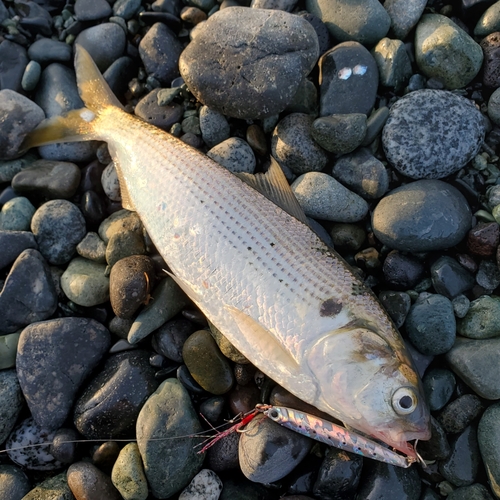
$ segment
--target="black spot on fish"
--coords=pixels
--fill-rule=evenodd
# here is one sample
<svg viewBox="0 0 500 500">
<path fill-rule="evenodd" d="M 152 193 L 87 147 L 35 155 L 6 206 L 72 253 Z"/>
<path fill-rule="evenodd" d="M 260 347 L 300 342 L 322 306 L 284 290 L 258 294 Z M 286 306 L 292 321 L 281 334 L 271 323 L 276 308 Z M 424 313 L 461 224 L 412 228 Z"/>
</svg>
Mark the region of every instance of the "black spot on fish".
<svg viewBox="0 0 500 500">
<path fill-rule="evenodd" d="M 276 246 L 275 245 L 275 243 L 271 242 L 270 245 L 272 247 Z"/>
<path fill-rule="evenodd" d="M 251 251 L 252 249 L 253 248 L 249 246 L 248 248 L 247 246 L 247 250 Z"/>
<path fill-rule="evenodd" d="M 320 309 L 320 316 L 325 317 L 329 317 L 337 315 L 341 311 L 343 306 L 341 302 L 333 298 L 331 298 L 326 300 L 321 304 Z"/>
</svg>

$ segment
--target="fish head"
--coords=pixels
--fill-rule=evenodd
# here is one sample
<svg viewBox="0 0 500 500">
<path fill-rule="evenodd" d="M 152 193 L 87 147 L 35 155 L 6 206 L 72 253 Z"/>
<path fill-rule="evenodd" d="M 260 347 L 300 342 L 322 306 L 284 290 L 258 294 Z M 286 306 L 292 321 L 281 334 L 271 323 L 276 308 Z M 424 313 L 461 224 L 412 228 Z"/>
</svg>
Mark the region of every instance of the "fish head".
<svg viewBox="0 0 500 500">
<path fill-rule="evenodd" d="M 430 416 L 419 378 L 401 343 L 401 352 L 396 352 L 385 339 L 372 330 L 364 328 L 356 328 L 335 331 L 322 337 L 307 353 L 307 363 L 317 387 L 315 406 L 340 420 L 350 427 L 379 440 L 411 457 L 416 458 L 416 453 L 408 442 L 415 439 L 426 440 L 430 438 Z"/>
</svg>

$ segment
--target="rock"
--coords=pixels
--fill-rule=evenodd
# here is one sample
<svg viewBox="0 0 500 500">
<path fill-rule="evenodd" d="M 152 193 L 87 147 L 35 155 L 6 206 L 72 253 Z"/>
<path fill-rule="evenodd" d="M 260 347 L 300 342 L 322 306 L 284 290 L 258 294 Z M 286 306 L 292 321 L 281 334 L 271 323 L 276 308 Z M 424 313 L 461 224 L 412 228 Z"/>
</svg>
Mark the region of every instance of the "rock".
<svg viewBox="0 0 500 500">
<path fill-rule="evenodd" d="M 391 87 L 398 90 L 405 86 L 412 74 L 411 62 L 402 40 L 392 40 L 388 38 L 382 38 L 372 50 L 372 54 L 378 66 L 380 80 L 380 84 L 387 87 Z"/>
<path fill-rule="evenodd" d="M 217 111 L 213 110 L 207 106 L 202 106 L 199 113 L 200 125 L 203 140 L 208 147 L 212 148 L 222 142 L 229 138 L 230 132 L 229 123 L 223 115 Z"/>
<path fill-rule="evenodd" d="M 446 406 L 438 416 L 437 419 L 447 433 L 452 433 L 454 434 L 462 432 L 469 425 L 480 415 L 483 410 L 483 406 L 480 399 L 476 396 L 472 394 L 464 394 L 448 404 Z"/>
<path fill-rule="evenodd" d="M 368 204 L 360 197 L 346 188 L 332 177 L 326 174 L 318 172 L 309 172 L 298 177 L 291 185 L 292 190 L 304 211 L 309 216 L 315 218 L 340 222 L 357 222 L 364 218 L 368 210 Z"/>
<path fill-rule="evenodd" d="M 373 45 L 386 35 L 389 29 L 391 20 L 386 11 L 379 2 L 371 0 L 354 1 L 350 0 L 306 0 L 306 10 L 318 17 L 324 22 L 334 39 L 344 42 L 352 40 L 367 45 Z"/>
<path fill-rule="evenodd" d="M 207 152 L 207 156 L 209 157 L 233 173 L 239 173 L 244 172 L 252 174 L 254 173 L 256 165 L 256 160 L 252 149 L 247 142 L 242 139 L 235 137 L 231 137 L 216 145 Z"/>
<path fill-rule="evenodd" d="M 74 498 L 70 489 L 67 483 L 66 472 L 64 472 L 45 480 L 39 484 L 26 495 L 22 500 L 73 500 Z M 50 493 L 50 497 L 46 496 Z"/>
<path fill-rule="evenodd" d="M 484 37 L 500 30 L 500 4 L 496 2 L 484 11 L 482 15 L 478 21 L 474 29 L 474 35 L 478 37 Z"/>
<path fill-rule="evenodd" d="M 74 7 L 75 15 L 76 19 L 83 22 L 88 21 L 94 21 L 109 17 L 112 11 L 110 4 L 105 0 L 76 0 Z"/>
<path fill-rule="evenodd" d="M 197 326 L 185 318 L 179 318 L 168 321 L 155 332 L 152 338 L 152 346 L 156 352 L 164 356 L 169 359 L 179 363 L 183 363 L 182 350 L 183 346 L 188 337 L 197 330 Z"/>
<path fill-rule="evenodd" d="M 267 139 L 262 129 L 256 124 L 252 124 L 247 128 L 246 135 L 246 139 L 248 143 L 256 153 L 262 156 L 266 156 L 268 154 Z"/>
<path fill-rule="evenodd" d="M 302 174 L 308 172 L 321 170 L 326 166 L 328 159 L 328 153 L 322 149 L 314 139 L 312 133 L 312 126 L 314 119 L 312 116 L 300 113 L 294 113 L 287 116 L 280 121 L 274 130 L 272 135 L 271 146 L 273 156 L 283 168 L 291 169 L 295 174 Z"/>
<path fill-rule="evenodd" d="M 350 153 L 356 149 L 362 142 L 366 133 L 366 115 L 358 113 L 356 114 L 340 114 L 318 118 L 312 123 L 311 130 L 311 135 L 318 144 L 326 150 L 338 154 L 345 154 Z"/>
<path fill-rule="evenodd" d="M 27 231 L 22 231 L 0 230 L 0 248 L 2 248 L 2 252 L 0 255 L 0 270 L 11 264 L 24 250 L 31 248 L 32 249 L 37 249 L 37 243 L 32 233 Z"/>
<path fill-rule="evenodd" d="M 13 90 L 8 89 L 4 89 L 0 91 L 0 158 L 5 159 L 10 159 L 19 156 L 19 151 L 22 143 L 27 133 L 34 129 L 45 117 L 43 111 L 39 106 L 29 99 Z"/>
<path fill-rule="evenodd" d="M 337 223 L 332 225 L 330 233 L 335 248 L 340 248 L 354 252 L 359 250 L 366 238 L 365 232 L 358 225 L 352 224 Z"/>
<path fill-rule="evenodd" d="M 29 230 L 32 218 L 36 210 L 28 199 L 24 197 L 15 197 L 4 204 L 0 213 L 0 230 L 19 231 L 25 231 Z"/>
<path fill-rule="evenodd" d="M 30 59 L 44 65 L 48 63 L 56 62 L 67 63 L 71 61 L 72 57 L 72 53 L 71 46 L 63 42 L 47 38 L 39 38 L 31 44 L 28 50 L 28 55 Z"/>
<path fill-rule="evenodd" d="M 423 386 L 430 411 L 436 411 L 442 409 L 447 404 L 455 389 L 456 381 L 452 372 L 448 370 L 440 368 L 435 368 L 428 371 L 423 378 Z"/>
<path fill-rule="evenodd" d="M 148 486 L 144 471 L 139 449 L 136 443 L 129 443 L 121 450 L 117 460 L 113 466 L 111 477 L 114 486 L 119 492 L 124 500 L 146 500 L 148 496 Z"/>
<path fill-rule="evenodd" d="M 458 338 L 452 349 L 446 355 L 446 359 L 453 370 L 460 378 L 480 396 L 484 398 L 493 400 L 500 399 L 500 389 L 497 382 L 500 376 L 500 368 L 497 362 L 500 351 L 500 338 L 475 340 L 462 338 Z"/>
<path fill-rule="evenodd" d="M 15 466 L 7 464 L 2 464 L 0 467 L 0 498 L 12 500 L 22 500 L 31 488 L 29 479 L 21 469 Z"/>
<path fill-rule="evenodd" d="M 495 255 L 500 239 L 500 229 L 498 223 L 494 222 L 484 223 L 480 222 L 472 229 L 469 232 L 467 240 L 467 249 L 473 254 L 482 257 L 491 257 Z"/>
<path fill-rule="evenodd" d="M 223 483 L 213 471 L 206 469 L 202 469 L 193 479 L 189 485 L 183 490 L 179 496 L 179 500 L 218 500 L 223 487 Z"/>
<path fill-rule="evenodd" d="M 481 146 L 485 135 L 484 121 L 481 114 L 469 100 L 446 91 L 426 89 L 409 93 L 391 107 L 389 117 L 382 132 L 382 143 L 388 160 L 400 173 L 413 179 L 445 177 L 456 172 L 475 157 Z"/>
<path fill-rule="evenodd" d="M 75 462 L 67 469 L 67 477 L 68 485 L 76 498 L 80 500 L 89 500 L 97 498 L 105 498 L 111 500 L 121 500 L 122 497 L 113 485 L 109 476 L 105 474 L 92 464 L 87 462 Z"/>
<path fill-rule="evenodd" d="M 377 65 L 373 57 L 367 49 L 357 42 L 345 42 L 335 46 L 321 57 L 318 64 L 320 69 L 320 116 L 339 114 L 345 114 L 360 113 L 368 115 L 374 106 L 379 82 L 379 75 Z"/>
<path fill-rule="evenodd" d="M 23 156 L 19 158 L 12 160 L 0 160 L 0 182 L 4 183 L 8 182 L 10 183 L 14 176 L 19 172 L 25 168 L 29 167 L 34 161 L 38 159 L 36 155 L 32 153 L 28 153 Z M 13 192 L 11 197 L 7 199 L 2 199 L 1 204 L 16 196 Z"/>
<path fill-rule="evenodd" d="M 121 202 L 121 194 L 119 181 L 117 172 L 115 166 L 114 162 L 110 162 L 103 171 L 101 179 L 102 187 L 107 197 L 112 201 Z"/>
<path fill-rule="evenodd" d="M 402 251 L 423 252 L 453 247 L 464 238 L 471 225 L 471 214 L 470 209 L 463 195 L 456 189 L 450 185 L 438 180 L 421 180 L 406 184 L 390 192 L 380 201 L 373 212 L 372 223 L 375 236 L 385 245 Z"/>
<path fill-rule="evenodd" d="M 103 241 L 99 238 L 98 234 L 94 232 L 88 232 L 78 245 L 77 244 L 76 250 L 79 255 L 84 258 L 95 262 L 103 265 L 106 261 L 106 246 Z"/>
<path fill-rule="evenodd" d="M 183 109 L 181 105 L 177 103 L 171 103 L 164 105 L 158 105 L 159 95 L 162 89 L 158 88 L 153 90 L 140 100 L 134 108 L 134 113 L 141 118 L 151 124 L 165 130 L 169 130 L 176 123 L 181 121 L 183 113 Z"/>
<path fill-rule="evenodd" d="M 268 483 L 276 481 L 284 477 L 296 467 L 308 453 L 312 445 L 312 440 L 283 427 L 262 416 L 257 416 L 247 425 L 245 433 L 241 435 L 239 446 L 239 458 L 241 470 L 246 477 L 252 481 L 262 483 Z"/>
<path fill-rule="evenodd" d="M 420 18 L 426 6 L 427 2 L 426 0 L 385 0 L 384 7 L 391 19 L 391 28 L 397 39 L 404 40 L 409 34 Z"/>
<path fill-rule="evenodd" d="M 20 333 L 13 333 L 9 334 L 0 336 L 0 370 L 6 370 L 4 369 L 15 367 L 15 363 L 17 351 L 17 346 L 19 341 Z"/>
<path fill-rule="evenodd" d="M 432 415 L 430 419 L 431 429 L 431 440 L 419 442 L 418 453 L 426 460 L 432 461 L 437 460 L 445 460 L 450 456 L 451 449 L 444 430 L 436 419 Z"/>
<path fill-rule="evenodd" d="M 145 254 L 146 250 L 144 238 L 144 235 L 136 231 L 129 231 L 125 230 L 121 232 L 117 232 L 110 237 L 106 249 L 106 259 L 109 265 L 110 266 L 114 266 L 118 261 L 131 256 Z"/>
<path fill-rule="evenodd" d="M 21 85 L 23 90 L 27 92 L 32 92 L 36 87 L 40 79 L 42 70 L 41 66 L 38 62 L 34 61 L 30 61 L 26 67 L 22 78 Z"/>
<path fill-rule="evenodd" d="M 0 44 L 0 59 L 3 63 L 0 72 L 0 89 L 4 90 L 9 89 L 18 92 L 22 91 L 21 83 L 23 74 L 27 65 L 29 60 L 27 56 L 26 49 L 20 45 L 4 38 Z"/>
<path fill-rule="evenodd" d="M 448 500 L 493 500 L 493 498 L 490 494 L 487 488 L 481 484 L 475 484 L 468 486 L 460 487 L 451 492 L 447 497 Z"/>
<path fill-rule="evenodd" d="M 388 285 L 397 290 L 408 290 L 413 288 L 420 282 L 423 277 L 425 269 L 423 263 L 416 258 L 410 255 L 406 255 L 396 250 L 392 250 L 385 258 L 382 271 L 383 271 L 384 277 Z"/>
<path fill-rule="evenodd" d="M 129 20 L 133 18 L 138 12 L 141 6 L 140 0 L 117 0 L 113 5 L 113 12 L 114 16 L 118 16 L 124 18 L 125 20 Z"/>
<path fill-rule="evenodd" d="M 109 279 L 105 274 L 106 266 L 83 258 L 77 257 L 72 260 L 61 277 L 61 286 L 64 293 L 70 300 L 79 305 L 86 307 L 90 307 L 107 302 L 109 299 Z"/>
<path fill-rule="evenodd" d="M 317 115 L 318 111 L 318 93 L 315 84 L 308 78 L 304 78 L 300 84 L 292 100 L 285 109 L 285 113 L 303 113 L 313 115 Z"/>
<path fill-rule="evenodd" d="M 142 458 L 147 479 L 153 495 L 158 498 L 168 498 L 185 487 L 193 478 L 201 468 L 203 456 L 196 453 L 193 447 L 193 440 L 189 437 L 170 440 L 171 437 L 186 436 L 200 432 L 202 428 L 197 418 L 188 393 L 176 379 L 166 379 L 144 405 L 137 420 L 137 442 Z"/>
<path fill-rule="evenodd" d="M 439 14 L 424 14 L 418 24 L 415 36 L 415 58 L 420 71 L 429 78 L 434 78 L 442 82 L 447 89 L 455 89 L 464 87 L 472 81 L 481 68 L 483 60 L 483 54 L 480 46 L 463 30 L 447 17 Z"/>
<path fill-rule="evenodd" d="M 500 448 L 498 445 L 500 441 L 500 428 L 499 424 L 500 414 L 500 403 L 495 403 L 486 410 L 481 418 L 478 428 L 478 440 L 480 452 L 484 463 L 489 480 L 490 485 L 496 497 L 500 496 Z"/>
<path fill-rule="evenodd" d="M 0 334 L 12 333 L 31 323 L 49 318 L 57 308 L 57 296 L 49 267 L 38 251 L 33 249 L 27 249 L 21 253 L 14 263 L 6 279 L 0 294 Z"/>
<path fill-rule="evenodd" d="M 232 471 L 239 471 L 239 465 L 238 451 L 239 441 L 239 435 L 236 433 L 230 433 L 222 439 L 218 441 L 209 448 L 207 452 L 207 457 L 205 465 L 212 470 L 217 473 Z"/>
<path fill-rule="evenodd" d="M 142 234 L 143 230 L 143 227 L 139 217 L 136 213 L 124 209 L 116 212 L 111 215 L 100 224 L 98 231 L 98 233 L 101 239 L 107 244 L 113 235 L 119 233 L 126 231 L 132 231 L 138 234 Z"/>
<path fill-rule="evenodd" d="M 59 428 L 67 418 L 77 392 L 84 381 L 100 361 L 110 344 L 109 331 L 95 320 L 84 318 L 59 318 L 30 325 L 23 330 L 19 343 L 16 367 L 20 385 L 34 419 L 42 427 L 51 430 Z"/>
<path fill-rule="evenodd" d="M 107 441 L 99 445 L 96 445 L 96 448 L 92 455 L 92 459 L 95 465 L 105 470 L 111 470 L 114 464 L 118 458 L 120 451 L 120 445 L 115 441 Z"/>
<path fill-rule="evenodd" d="M 379 294 L 379 299 L 382 304 L 395 324 L 398 329 L 403 325 L 411 306 L 411 300 L 408 294 L 404 292 L 392 291 L 384 291 Z"/>
<path fill-rule="evenodd" d="M 471 302 L 470 307 L 465 317 L 457 322 L 457 330 L 459 334 L 472 339 L 485 339 L 500 336 L 500 328 L 499 324 L 500 312 L 500 297 L 484 295 Z"/>
<path fill-rule="evenodd" d="M 24 402 L 19 382 L 15 370 L 0 370 L 0 444 L 4 443 L 14 427 L 18 417 L 23 407 Z M 0 480 L 0 492 L 2 482 Z"/>
<path fill-rule="evenodd" d="M 70 464 L 76 461 L 78 440 L 80 436 L 74 429 L 68 429 L 62 428 L 55 432 L 52 442 L 49 449 L 51 455 L 63 464 Z"/>
<path fill-rule="evenodd" d="M 291 101 L 304 77 L 310 72 L 316 63 L 319 53 L 318 39 L 312 25 L 302 18 L 283 11 L 235 7 L 217 12 L 206 21 L 198 26 L 191 42 L 181 55 L 179 62 L 179 69 L 189 89 L 200 102 L 227 116 L 246 119 L 264 118 L 282 112 Z"/>
<path fill-rule="evenodd" d="M 471 289 L 474 285 L 474 277 L 453 258 L 446 256 L 441 256 L 431 267 L 431 277 L 434 288 L 436 292 L 450 299 L 451 299 Z"/>
<path fill-rule="evenodd" d="M 498 57 L 498 49 L 500 45 L 500 35 L 498 32 L 494 32 L 483 39 L 480 44 L 484 54 L 483 73 L 483 84 L 487 87 L 494 88 L 494 89 L 498 88 L 500 81 L 500 60 Z"/>
</svg>

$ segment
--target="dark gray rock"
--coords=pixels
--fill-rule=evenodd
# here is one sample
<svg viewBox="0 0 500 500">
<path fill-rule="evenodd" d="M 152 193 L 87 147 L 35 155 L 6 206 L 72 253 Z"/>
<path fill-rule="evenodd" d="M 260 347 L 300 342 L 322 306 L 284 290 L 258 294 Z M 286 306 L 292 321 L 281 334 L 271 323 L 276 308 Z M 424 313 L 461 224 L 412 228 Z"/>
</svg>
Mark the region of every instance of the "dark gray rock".
<svg viewBox="0 0 500 500">
<path fill-rule="evenodd" d="M 16 372 L 14 369 L 0 370 L 0 443 L 3 444 L 14 427 L 21 411 L 24 405 L 24 401 Z M 2 482 L 0 480 L 0 492 Z"/>
<path fill-rule="evenodd" d="M 453 433 L 455 434 L 463 431 L 480 415 L 483 410 L 483 405 L 478 397 L 473 394 L 464 394 L 445 406 L 444 408 L 437 418 L 444 430 L 448 433 Z"/>
<path fill-rule="evenodd" d="M 237 7 L 220 10 L 197 28 L 192 41 L 184 51 L 179 62 L 180 71 L 191 92 L 204 104 L 228 116 L 249 119 L 268 117 L 284 110 L 296 93 L 303 79 L 313 69 L 319 54 L 318 40 L 312 25 L 302 18 L 282 11 Z"/>
<path fill-rule="evenodd" d="M 447 497 L 448 500 L 493 500 L 493 498 L 490 494 L 488 490 L 484 485 L 475 483 L 469 486 L 460 487 L 451 492 Z"/>
<path fill-rule="evenodd" d="M 169 359 L 179 363 L 183 363 L 182 350 L 183 346 L 188 337 L 198 329 L 193 323 L 186 319 L 182 318 L 178 318 L 167 322 L 158 329 L 154 334 L 152 340 L 152 345 L 155 351 Z"/>
<path fill-rule="evenodd" d="M 464 318 L 458 321 L 457 330 L 459 334 L 472 339 L 485 339 L 500 336 L 500 297 L 494 296 L 483 295 L 470 303 L 469 309 Z"/>
<path fill-rule="evenodd" d="M 409 295 L 405 292 L 391 291 L 382 291 L 379 296 L 380 301 L 394 322 L 397 328 L 399 328 L 403 325 L 411 306 L 411 300 Z"/>
<path fill-rule="evenodd" d="M 61 318 L 33 324 L 23 330 L 19 343 L 16 367 L 21 387 L 33 417 L 38 424 L 49 430 L 58 429 L 67 418 L 77 393 L 82 384 L 101 360 L 110 345 L 110 336 L 108 330 L 101 324 L 94 320 L 85 318 Z"/>
<path fill-rule="evenodd" d="M 2 464 L 0 467 L 0 498 L 12 500 L 21 500 L 31 489 L 30 481 L 21 468 L 7 464 Z"/>
<path fill-rule="evenodd" d="M 79 435 L 74 429 L 62 428 L 55 432 L 55 433 L 50 446 L 50 452 L 60 463 L 69 464 L 75 462 L 78 454 L 77 450 Z"/>
<path fill-rule="evenodd" d="M 302 11 L 296 14 L 307 20 L 313 27 L 315 31 L 318 38 L 319 46 L 319 51 L 320 55 L 327 51 L 331 45 L 330 34 L 328 29 L 321 19 L 315 15 L 310 13 L 306 11 Z"/>
<path fill-rule="evenodd" d="M 447 91 L 440 90 L 424 89 L 407 94 L 391 107 L 389 117 L 382 132 L 382 141 L 387 160 L 401 173 L 414 179 L 442 178 L 458 171 L 477 154 L 485 136 L 485 123 L 481 114 L 471 101 Z"/>
<path fill-rule="evenodd" d="M 33 234 L 27 231 L 16 231 L 0 230 L 0 247 L 2 251 L 0 254 L 0 269 L 2 269 L 16 260 L 19 255 L 26 249 L 37 249 L 37 244 Z"/>
<path fill-rule="evenodd" d="M 94 499 L 122 500 L 122 497 L 112 483 L 111 478 L 91 463 L 81 461 L 73 464 L 67 469 L 67 477 L 68 485 L 76 498 L 86 499 L 96 498 Z"/>
<path fill-rule="evenodd" d="M 404 40 L 418 21 L 424 10 L 428 0 L 386 0 L 384 3 L 384 7 L 391 19 L 391 28 L 397 39 Z"/>
<path fill-rule="evenodd" d="M 112 9 L 109 3 L 105 0 L 76 0 L 74 7 L 75 14 L 75 18 L 80 21 L 94 21 L 108 17 L 111 13 Z"/>
<path fill-rule="evenodd" d="M 47 491 L 54 495 L 49 499 L 66 500 L 73 500 L 73 495 L 67 483 L 66 472 L 62 472 L 62 473 L 44 480 L 28 493 L 22 500 L 40 500 L 46 498 Z"/>
<path fill-rule="evenodd" d="M 21 92 L 22 88 L 21 84 L 23 75 L 26 67 L 29 61 L 26 50 L 25 48 L 18 44 L 4 39 L 0 44 L 0 60 L 2 63 L 0 70 L 0 90 L 10 89 L 17 92 Z"/>
<path fill-rule="evenodd" d="M 207 106 L 203 106 L 200 110 L 199 116 L 201 133 L 203 140 L 208 147 L 211 148 L 224 141 L 230 137 L 230 127 L 226 118 L 220 113 L 212 109 Z"/>
<path fill-rule="evenodd" d="M 456 384 L 455 378 L 452 372 L 446 369 L 439 368 L 435 368 L 426 373 L 423 378 L 423 388 L 431 411 L 435 411 L 439 410 L 445 406 L 454 392 Z"/>
<path fill-rule="evenodd" d="M 137 63 L 131 58 L 126 55 L 115 60 L 107 69 L 103 74 L 106 81 L 115 95 L 121 95 L 128 90 L 128 84 L 137 74 Z M 103 1 L 107 4 L 106 0 Z"/>
<path fill-rule="evenodd" d="M 163 106 L 158 105 L 158 93 L 163 89 L 154 89 L 138 102 L 134 110 L 135 114 L 144 120 L 158 127 L 168 131 L 173 124 L 181 121 L 184 111 L 182 106 L 177 103 L 173 103 Z"/>
<path fill-rule="evenodd" d="M 431 438 L 427 441 L 419 441 L 418 446 L 418 453 L 426 460 L 443 460 L 449 457 L 451 451 L 449 442 L 448 442 L 446 434 L 443 428 L 435 418 L 431 416 L 430 422 L 431 424 Z"/>
<path fill-rule="evenodd" d="M 71 46 L 63 42 L 47 38 L 40 38 L 31 45 L 28 50 L 28 55 L 30 59 L 45 65 L 46 63 L 59 62 L 66 63 L 72 61 L 72 50 Z"/>
<path fill-rule="evenodd" d="M 441 256 L 431 267 L 431 276 L 433 285 L 436 292 L 451 299 L 471 289 L 475 285 L 474 276 L 470 273 L 454 259 L 448 256 Z"/>
<path fill-rule="evenodd" d="M 341 114 L 317 118 L 313 123 L 311 129 L 312 135 L 315 141 L 328 151 L 338 154 L 345 154 L 350 153 L 356 149 L 362 142 L 366 133 L 366 115 L 359 113 Z"/>
<path fill-rule="evenodd" d="M 497 402 L 489 407 L 484 413 L 479 423 L 478 430 L 478 441 L 480 451 L 492 489 L 497 498 L 500 493 L 500 448 L 497 446 L 500 438 L 500 403 Z"/>
<path fill-rule="evenodd" d="M 424 275 L 425 267 L 421 261 L 411 255 L 407 255 L 394 249 L 385 258 L 382 270 L 383 270 L 384 278 L 388 284 L 388 285 L 397 290 L 407 290 L 411 289 L 420 282 Z"/>
</svg>

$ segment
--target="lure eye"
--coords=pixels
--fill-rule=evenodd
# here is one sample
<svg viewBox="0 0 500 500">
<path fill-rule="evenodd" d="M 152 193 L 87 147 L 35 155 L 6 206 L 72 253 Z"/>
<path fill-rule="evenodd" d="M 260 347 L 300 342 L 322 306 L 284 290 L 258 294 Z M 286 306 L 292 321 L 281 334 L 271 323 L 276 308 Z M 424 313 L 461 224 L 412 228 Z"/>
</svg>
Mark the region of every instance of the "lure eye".
<svg viewBox="0 0 500 500">
<path fill-rule="evenodd" d="M 405 387 L 401 387 L 395 391 L 392 397 L 392 405 L 395 412 L 400 415 L 407 415 L 411 413 L 416 409 L 417 405 L 417 396 L 411 388 Z"/>
</svg>

